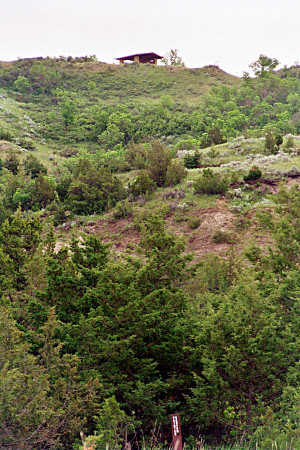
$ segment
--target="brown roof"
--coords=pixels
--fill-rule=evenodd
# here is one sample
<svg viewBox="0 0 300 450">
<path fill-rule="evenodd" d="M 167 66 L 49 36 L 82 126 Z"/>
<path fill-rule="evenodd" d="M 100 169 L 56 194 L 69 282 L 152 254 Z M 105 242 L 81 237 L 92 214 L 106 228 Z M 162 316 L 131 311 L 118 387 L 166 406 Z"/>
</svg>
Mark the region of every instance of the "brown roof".
<svg viewBox="0 0 300 450">
<path fill-rule="evenodd" d="M 114 59 L 121 60 L 129 60 L 133 61 L 135 56 L 139 56 L 140 62 L 145 62 L 155 59 L 153 58 L 162 59 L 163 57 L 155 53 L 151 52 L 149 53 L 140 53 L 122 57 L 116 58 Z"/>
</svg>

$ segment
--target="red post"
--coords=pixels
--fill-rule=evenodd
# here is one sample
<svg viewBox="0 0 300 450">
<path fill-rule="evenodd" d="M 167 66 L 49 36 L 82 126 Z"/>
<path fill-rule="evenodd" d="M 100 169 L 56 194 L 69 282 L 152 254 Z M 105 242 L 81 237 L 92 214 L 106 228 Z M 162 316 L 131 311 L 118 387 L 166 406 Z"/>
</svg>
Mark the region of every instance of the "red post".
<svg viewBox="0 0 300 450">
<path fill-rule="evenodd" d="M 180 422 L 180 418 L 179 414 L 172 414 L 171 416 L 170 414 L 171 424 L 172 434 L 173 446 L 174 450 L 182 450 L 182 438 Z"/>
</svg>

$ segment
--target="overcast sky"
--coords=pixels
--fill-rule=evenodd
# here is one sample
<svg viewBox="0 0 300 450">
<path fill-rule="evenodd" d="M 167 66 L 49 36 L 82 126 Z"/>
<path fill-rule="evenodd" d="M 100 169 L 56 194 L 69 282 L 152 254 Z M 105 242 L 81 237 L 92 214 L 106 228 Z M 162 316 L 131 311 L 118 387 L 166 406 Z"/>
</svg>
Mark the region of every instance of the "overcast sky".
<svg viewBox="0 0 300 450">
<path fill-rule="evenodd" d="M 211 64 L 217 64 L 224 70 L 234 75 L 242 75 L 243 71 L 249 70 L 248 65 L 262 54 L 278 59 L 282 64 L 293 65 L 300 57 L 300 0 L 0 0 L 0 60 L 7 61 L 28 57 L 47 56 L 81 56 L 95 54 L 100 61 L 114 63 L 114 58 L 131 54 L 153 51 L 163 56 L 171 49 L 177 49 L 187 67 L 200 67 Z"/>
</svg>

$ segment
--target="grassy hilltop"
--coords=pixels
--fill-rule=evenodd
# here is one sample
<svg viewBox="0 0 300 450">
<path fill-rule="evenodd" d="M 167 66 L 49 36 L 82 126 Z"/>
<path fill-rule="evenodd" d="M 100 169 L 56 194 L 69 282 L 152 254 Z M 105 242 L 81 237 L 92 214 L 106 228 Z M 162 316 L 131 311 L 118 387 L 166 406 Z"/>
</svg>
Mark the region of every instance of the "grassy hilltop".
<svg viewBox="0 0 300 450">
<path fill-rule="evenodd" d="M 270 59 L 258 59 L 255 77 L 236 78 L 215 66 L 193 69 L 136 64 L 113 65 L 97 62 L 93 57 L 73 58 L 59 57 L 0 62 L 0 300 L 0 447 L 18 449 L 78 449 L 90 444 L 95 450 L 105 448 L 168 449 L 171 438 L 168 414 L 180 412 L 185 449 L 296 449 L 300 446 L 298 430 L 299 284 L 300 67 L 294 66 L 275 72 Z"/>
</svg>

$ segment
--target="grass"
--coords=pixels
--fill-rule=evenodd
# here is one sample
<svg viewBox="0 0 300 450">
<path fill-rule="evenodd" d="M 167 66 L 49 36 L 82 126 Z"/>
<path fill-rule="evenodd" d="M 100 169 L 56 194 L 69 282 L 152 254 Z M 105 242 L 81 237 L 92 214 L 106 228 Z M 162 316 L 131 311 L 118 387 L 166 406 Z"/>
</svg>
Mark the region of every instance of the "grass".
<svg viewBox="0 0 300 450">
<path fill-rule="evenodd" d="M 280 161 L 272 165 L 273 168 L 275 169 L 282 170 L 284 171 L 289 169 L 293 166 L 297 166 L 300 171 L 300 156 L 294 156 L 296 157 L 292 157 L 289 161 Z"/>
<path fill-rule="evenodd" d="M 204 95 L 214 86 L 239 86 L 242 80 L 227 74 L 215 66 L 193 69 L 135 64 L 113 65 L 96 62 L 76 62 L 68 63 L 64 61 L 57 62 L 50 60 L 44 63 L 61 72 L 68 96 L 76 98 L 77 110 L 83 110 L 99 102 L 103 106 L 108 105 L 136 107 L 140 105 L 160 105 L 165 101 L 169 102 L 171 110 L 192 113 L 201 103 Z M 23 103 L 10 98 L 1 89 L 0 108 L 0 125 L 12 133 L 16 138 L 24 132 L 30 132 L 31 125 L 26 116 L 33 119 L 35 132 L 32 137 L 35 148 L 33 152 L 48 170 L 49 175 L 54 174 L 68 160 L 59 155 L 61 149 L 68 147 L 80 148 L 93 152 L 99 148 L 96 142 L 68 142 L 64 129 L 61 116 L 61 104 L 52 102 L 53 94 L 34 96 L 31 103 Z M 162 194 L 175 188 L 160 188 L 148 197 L 145 205 L 132 204 L 134 213 L 162 209 L 169 213 L 169 203 L 187 203 L 187 210 L 174 213 L 174 219 L 180 229 L 180 222 L 184 227 L 188 221 L 190 229 L 197 228 L 198 220 L 192 221 L 193 215 L 196 211 L 226 208 L 244 203 L 242 211 L 250 213 L 254 207 L 265 207 L 260 202 L 266 196 L 253 192 L 243 192 L 243 199 L 223 198 L 218 195 L 195 195 L 193 186 L 187 183 L 199 179 L 201 169 L 189 169 L 187 178 L 176 188 L 185 190 L 185 198 L 162 200 Z M 223 164 L 237 162 L 242 164 L 240 171 L 233 166 L 229 168 L 213 167 L 212 171 L 230 174 L 239 172 L 239 180 L 253 165 L 252 160 L 246 158 L 250 155 L 265 154 L 264 140 L 251 138 L 241 141 L 236 140 L 205 149 L 200 149 L 203 161 L 207 165 Z M 267 174 L 269 169 L 285 171 L 292 167 L 300 165 L 300 156 L 296 156 L 287 161 L 278 161 L 267 166 L 261 170 Z M 16 144 L 0 141 L 0 158 L 5 158 L 10 150 L 18 152 L 20 159 L 24 160 L 30 152 L 22 150 Z M 53 128 L 55 139 L 48 139 L 45 144 L 41 144 L 42 130 L 38 131 L 40 126 Z M 137 171 L 133 170 L 128 173 L 116 174 L 126 185 L 136 177 Z M 294 144 L 296 150 L 300 151 L 300 141 L 295 139 Z M 89 81 L 94 81 L 96 86 L 92 89 L 87 88 Z M 97 222 L 102 216 L 93 216 L 92 220 Z M 4 67 L 13 67 L 13 64 L 7 63 Z M 49 159 L 50 155 L 54 157 L 55 163 Z M 72 127 L 70 127 L 70 136 L 72 136 Z M 8 145 L 8 150 L 3 149 Z M 91 219 L 87 217 L 86 222 Z"/>
</svg>

